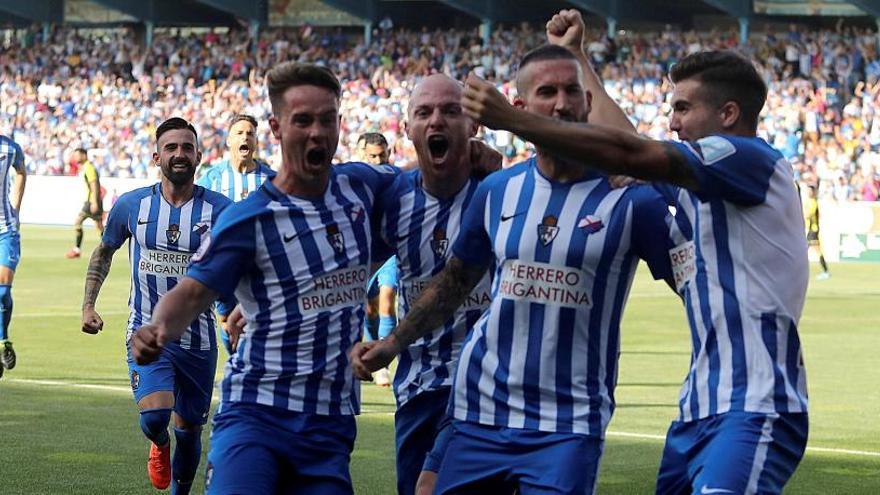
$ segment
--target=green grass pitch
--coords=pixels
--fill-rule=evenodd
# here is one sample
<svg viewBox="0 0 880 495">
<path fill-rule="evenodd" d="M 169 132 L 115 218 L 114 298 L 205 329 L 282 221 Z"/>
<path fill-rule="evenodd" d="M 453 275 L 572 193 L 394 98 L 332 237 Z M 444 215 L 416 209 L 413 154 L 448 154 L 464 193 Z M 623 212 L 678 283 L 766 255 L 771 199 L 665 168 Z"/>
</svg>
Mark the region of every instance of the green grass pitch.
<svg viewBox="0 0 880 495">
<path fill-rule="evenodd" d="M 137 413 L 129 389 L 123 349 L 129 285 L 127 250 L 119 250 L 97 306 L 105 321 L 105 330 L 95 337 L 80 333 L 80 307 L 87 256 L 98 240 L 94 231 L 87 231 L 83 259 L 66 261 L 62 256 L 74 238 L 71 229 L 24 226 L 22 257 L 14 285 L 15 311 L 10 332 L 19 356 L 19 366 L 0 379 L 0 489 L 5 494 L 152 494 L 145 470 L 148 446 L 137 425 Z M 811 420 L 809 450 L 786 491 L 795 494 L 880 494 L 880 368 L 877 354 L 880 349 L 880 265 L 840 264 L 832 266 L 832 279 L 811 284 L 801 329 L 809 382 Z M 599 494 L 652 494 L 666 427 L 675 415 L 679 386 L 688 365 L 689 339 L 680 305 L 663 285 L 650 282 L 645 272 L 639 272 L 624 319 L 617 410 L 610 426 L 599 482 Z M 393 401 L 389 390 L 365 384 L 357 445 L 352 457 L 352 474 L 358 494 L 389 494 L 394 492 Z M 204 469 L 202 461 L 194 493 L 201 493 Z M 207 432 L 203 438 L 207 450 Z"/>
</svg>

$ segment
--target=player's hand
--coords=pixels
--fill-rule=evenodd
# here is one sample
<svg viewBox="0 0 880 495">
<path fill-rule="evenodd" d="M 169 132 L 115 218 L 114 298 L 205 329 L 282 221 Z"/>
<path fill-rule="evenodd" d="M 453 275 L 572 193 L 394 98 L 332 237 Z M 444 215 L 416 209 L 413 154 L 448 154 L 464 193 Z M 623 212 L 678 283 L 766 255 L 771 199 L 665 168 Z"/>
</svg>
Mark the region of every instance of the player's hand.
<svg viewBox="0 0 880 495">
<path fill-rule="evenodd" d="M 496 89 L 494 85 L 480 78 L 471 72 L 468 76 L 462 95 L 461 103 L 465 113 L 474 120 L 493 129 L 503 129 L 511 122 L 515 115 L 515 109 L 501 93 Z"/>
<path fill-rule="evenodd" d="M 469 152 L 473 175 L 479 178 L 483 178 L 493 172 L 500 170 L 502 165 L 502 154 L 485 143 L 477 139 L 469 139 Z"/>
<path fill-rule="evenodd" d="M 350 357 L 355 376 L 364 381 L 372 381 L 372 373 L 382 368 L 387 367 L 400 352 L 396 339 L 392 334 L 384 339 L 377 341 L 357 343 L 350 353 Z"/>
<path fill-rule="evenodd" d="M 130 343 L 131 354 L 137 364 L 148 364 L 158 359 L 164 346 L 164 337 L 161 335 L 157 326 L 148 324 L 141 327 L 134 332 L 131 338 Z"/>
<path fill-rule="evenodd" d="M 246 321 L 242 313 L 240 305 L 236 305 L 233 311 L 226 317 L 224 330 L 226 331 L 229 336 L 230 346 L 233 352 L 236 352 L 241 335 L 243 334 Z"/>
<path fill-rule="evenodd" d="M 546 25 L 546 31 L 548 42 L 551 44 L 561 46 L 576 53 L 583 51 L 585 25 L 580 12 L 574 9 L 565 9 L 554 15 Z"/>
<path fill-rule="evenodd" d="M 90 206 L 90 213 L 93 214 L 93 215 L 98 213 L 99 209 L 99 207 L 97 203 L 91 203 Z"/>
<path fill-rule="evenodd" d="M 97 312 L 93 307 L 87 307 L 82 310 L 82 332 L 89 334 L 96 334 L 102 330 L 103 326 L 103 321 Z"/>
</svg>

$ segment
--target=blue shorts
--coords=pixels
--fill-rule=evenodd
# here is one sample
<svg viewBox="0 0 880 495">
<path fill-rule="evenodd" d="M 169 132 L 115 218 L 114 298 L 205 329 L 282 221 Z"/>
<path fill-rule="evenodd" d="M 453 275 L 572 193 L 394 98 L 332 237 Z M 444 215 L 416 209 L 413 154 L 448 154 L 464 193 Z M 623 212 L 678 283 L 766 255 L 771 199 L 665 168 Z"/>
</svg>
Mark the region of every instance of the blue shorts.
<svg viewBox="0 0 880 495">
<path fill-rule="evenodd" d="M 442 461 L 451 432 L 451 420 L 446 412 L 450 393 L 450 386 L 436 390 L 423 392 L 412 398 L 399 408 L 395 414 L 396 460 L 397 474 L 397 490 L 399 495 L 410 495 L 415 493 L 416 484 L 421 471 L 438 472 Z"/>
<path fill-rule="evenodd" d="M 350 458 L 356 435 L 356 424 L 353 416 L 325 415 L 302 413 L 252 403 L 223 403 L 214 418 L 206 474 L 206 493 L 213 495 L 240 494 L 309 494 L 322 495 L 353 494 L 353 489 L 349 469 Z"/>
<path fill-rule="evenodd" d="M 488 426 L 454 420 L 452 424 L 452 434 L 447 447 L 446 459 L 452 461 L 442 463 L 434 493 L 441 494 L 509 494 L 516 490 L 519 495 L 580 494 L 593 494 L 595 490 L 604 441 L 599 438 L 576 434 L 552 433 L 530 430 Z"/>
<path fill-rule="evenodd" d="M 166 345 L 158 360 L 146 365 L 137 365 L 128 352 L 129 378 L 136 403 L 149 394 L 161 391 L 169 391 L 174 393 L 175 402 L 174 411 L 190 424 L 204 425 L 207 421 L 210 410 L 217 359 L 217 350 L 190 350 L 182 349 L 179 344 L 171 343 Z"/>
<path fill-rule="evenodd" d="M 804 454 L 808 432 L 808 414 L 729 412 L 690 422 L 673 422 L 668 431 L 657 482 L 656 494 L 725 493 L 750 493 L 773 494 L 781 493 L 783 487 L 795 470 Z"/>
<path fill-rule="evenodd" d="M 20 260 L 20 236 L 18 232 L 14 230 L 10 230 L 0 234 L 0 265 L 7 267 L 14 271 L 15 271 Z"/>
</svg>

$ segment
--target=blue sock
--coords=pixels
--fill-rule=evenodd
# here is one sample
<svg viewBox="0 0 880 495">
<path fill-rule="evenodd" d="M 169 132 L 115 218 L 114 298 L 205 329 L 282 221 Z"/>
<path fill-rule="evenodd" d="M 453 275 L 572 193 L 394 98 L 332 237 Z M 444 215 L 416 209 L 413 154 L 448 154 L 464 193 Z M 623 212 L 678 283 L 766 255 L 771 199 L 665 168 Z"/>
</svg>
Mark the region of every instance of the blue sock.
<svg viewBox="0 0 880 495">
<path fill-rule="evenodd" d="M 392 316 L 380 316 L 379 320 L 379 324 L 378 335 L 380 339 L 383 339 L 389 335 L 390 335 L 396 324 L 396 318 Z"/>
<path fill-rule="evenodd" d="M 175 428 L 174 432 L 176 440 L 176 444 L 172 458 L 172 476 L 171 495 L 184 495 L 189 494 L 196 474 L 201 454 L 201 429 L 194 431 L 183 430 Z"/>
<path fill-rule="evenodd" d="M 170 441 L 170 437 L 168 433 L 168 425 L 170 421 L 172 409 L 168 408 L 158 408 L 154 409 L 148 409 L 140 411 L 140 425 L 146 437 L 158 446 L 164 446 Z"/>
<path fill-rule="evenodd" d="M 379 330 L 379 318 L 365 318 L 365 336 L 367 341 L 378 340 Z"/>
<path fill-rule="evenodd" d="M 0 325 L 0 341 L 7 340 L 8 338 L 8 329 L 12 314 L 13 306 L 13 301 L 11 293 L 11 285 L 0 285 Z"/>
</svg>

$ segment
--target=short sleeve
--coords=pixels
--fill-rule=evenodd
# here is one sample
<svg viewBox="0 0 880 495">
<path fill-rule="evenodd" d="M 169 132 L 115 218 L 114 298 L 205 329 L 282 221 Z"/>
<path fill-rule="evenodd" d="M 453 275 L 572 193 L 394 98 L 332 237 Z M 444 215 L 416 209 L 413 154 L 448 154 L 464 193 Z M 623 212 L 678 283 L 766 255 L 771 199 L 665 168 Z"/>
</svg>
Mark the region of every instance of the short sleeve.
<svg viewBox="0 0 880 495">
<path fill-rule="evenodd" d="M 398 270 L 397 257 L 392 255 L 382 266 L 378 272 L 377 277 L 379 286 L 389 287 L 396 290 L 398 286 Z"/>
<path fill-rule="evenodd" d="M 470 203 L 466 209 L 463 217 L 459 235 L 453 247 L 453 254 L 467 264 L 484 266 L 489 264 L 493 258 L 492 246 L 485 221 L 489 191 L 489 181 L 483 181 L 474 193 Z"/>
<path fill-rule="evenodd" d="M 669 210 L 669 206 L 661 194 L 651 187 L 647 186 L 639 186 L 633 190 L 633 214 L 632 247 L 633 251 L 638 257 L 646 262 L 655 280 L 669 280 L 673 276 L 668 252 L 675 246 L 670 237 L 670 226 L 673 218 Z"/>
<path fill-rule="evenodd" d="M 708 201 L 718 199 L 745 206 L 754 206 L 764 202 L 776 161 L 770 151 L 753 139 L 715 136 L 709 136 L 692 143 L 672 143 L 681 151 L 699 186 L 699 190 L 694 192 L 701 201 Z"/>
<path fill-rule="evenodd" d="M 216 291 L 226 298 L 231 298 L 246 267 L 252 265 L 255 252 L 255 231 L 254 224 L 255 218 L 251 217 L 242 218 L 231 215 L 232 209 L 228 208 L 221 216 L 209 235 L 205 236 L 189 267 L 187 276 L 196 280 L 211 289 Z"/>
<path fill-rule="evenodd" d="M 131 235 L 130 217 L 131 207 L 130 197 L 122 196 L 110 210 L 102 237 L 102 244 L 118 250 L 122 245 Z"/>
</svg>

